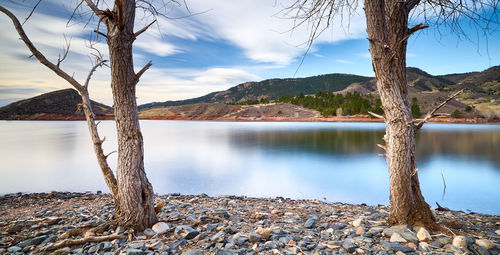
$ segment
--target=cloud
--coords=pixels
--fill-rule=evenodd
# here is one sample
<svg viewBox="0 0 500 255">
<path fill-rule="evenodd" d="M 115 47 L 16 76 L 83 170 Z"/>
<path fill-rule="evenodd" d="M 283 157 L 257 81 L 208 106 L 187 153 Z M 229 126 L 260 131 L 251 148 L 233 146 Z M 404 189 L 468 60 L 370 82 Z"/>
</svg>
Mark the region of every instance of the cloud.
<svg viewBox="0 0 500 255">
<path fill-rule="evenodd" d="M 188 5 L 193 12 L 208 12 L 192 17 L 210 28 L 211 36 L 229 41 L 242 49 L 247 57 L 255 62 L 274 63 L 280 65 L 288 65 L 305 51 L 304 43 L 308 41 L 309 33 L 307 26 L 301 26 L 290 32 L 294 24 L 292 19 L 281 17 L 277 15 L 286 4 L 277 4 L 272 1 L 262 0 L 247 0 L 233 1 L 215 0 L 211 1 L 199 0 L 191 0 Z M 331 43 L 349 39 L 365 37 L 365 23 L 363 15 L 354 15 L 348 19 L 345 14 L 343 21 L 339 16 L 334 19 L 334 26 L 317 38 L 316 43 Z M 342 27 L 341 24 L 350 24 Z M 206 31 L 200 36 L 206 35 Z"/>
<path fill-rule="evenodd" d="M 247 81 L 253 81 L 262 79 L 258 76 L 241 69 L 233 68 L 209 68 L 204 70 L 192 69 L 179 69 L 169 68 L 165 69 L 157 68 L 153 68 L 145 73 L 138 84 L 139 104 L 155 101 L 160 101 L 186 99 L 204 95 L 216 91 L 220 91 Z"/>
<path fill-rule="evenodd" d="M 348 60 L 340 59 L 339 59 L 334 60 L 338 63 L 346 64 L 350 64 L 351 65 L 356 63 L 353 62 Z"/>
</svg>

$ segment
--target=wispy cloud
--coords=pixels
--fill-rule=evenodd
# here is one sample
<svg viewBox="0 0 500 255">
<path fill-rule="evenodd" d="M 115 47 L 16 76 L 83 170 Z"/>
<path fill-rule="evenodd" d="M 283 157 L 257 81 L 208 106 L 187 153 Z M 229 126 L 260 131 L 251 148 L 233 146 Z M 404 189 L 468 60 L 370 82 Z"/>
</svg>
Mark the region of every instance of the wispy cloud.
<svg viewBox="0 0 500 255">
<path fill-rule="evenodd" d="M 336 59 L 335 61 L 338 63 L 347 64 L 351 65 L 354 64 L 356 64 L 352 61 L 351 61 L 343 59 Z"/>
</svg>

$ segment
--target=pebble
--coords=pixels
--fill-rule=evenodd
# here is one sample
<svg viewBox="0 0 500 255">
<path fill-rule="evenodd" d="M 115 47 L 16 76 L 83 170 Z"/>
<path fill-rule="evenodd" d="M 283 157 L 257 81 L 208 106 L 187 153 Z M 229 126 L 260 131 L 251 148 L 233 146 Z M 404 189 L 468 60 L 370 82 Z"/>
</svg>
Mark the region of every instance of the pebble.
<svg viewBox="0 0 500 255">
<path fill-rule="evenodd" d="M 156 232 L 156 234 L 161 235 L 165 233 L 169 230 L 170 230 L 170 225 L 168 223 L 162 222 L 158 222 L 152 226 L 152 230 Z"/>
<path fill-rule="evenodd" d="M 391 242 L 405 243 L 408 241 L 402 237 L 398 232 L 394 232 L 391 236 L 390 241 Z"/>
<path fill-rule="evenodd" d="M 430 241 L 432 240 L 432 236 L 430 234 L 426 229 L 422 227 L 423 228 L 420 228 L 417 234 L 417 237 L 419 241 Z"/>
<path fill-rule="evenodd" d="M 500 217 L 481 214 L 469 214 L 461 212 L 433 212 L 440 223 L 451 222 L 446 227 L 464 234 L 464 245 L 455 247 L 456 241 L 444 235 L 431 236 L 426 229 L 405 225 L 389 227 L 386 222 L 390 207 L 382 205 L 375 206 L 320 202 L 312 200 L 294 200 L 282 198 L 268 199 L 231 196 L 223 197 L 174 195 L 155 196 L 155 203 L 166 203 L 158 215 L 159 222 L 138 234 L 121 226 L 92 234 L 96 236 L 118 233 L 131 238 L 85 244 L 58 250 L 56 254 L 152 254 L 165 255 L 232 254 L 276 254 L 287 255 L 296 254 L 313 255 L 353 253 L 371 255 L 380 255 L 422 252 L 426 254 L 461 253 L 486 255 L 499 254 L 500 250 L 495 242 L 498 238 Z M 16 194 L 0 197 L 0 250 L 0 254 L 30 253 L 41 254 L 40 249 L 52 243 L 67 230 L 90 223 L 98 224 L 110 219 L 114 212 L 113 200 L 108 194 L 56 193 Z"/>
<path fill-rule="evenodd" d="M 455 236 L 452 242 L 453 246 L 460 248 L 465 248 L 467 245 L 467 241 L 465 237 L 463 236 Z"/>
<path fill-rule="evenodd" d="M 476 245 L 483 247 L 486 249 L 490 250 L 495 248 L 495 244 L 490 240 L 484 239 L 478 239 L 475 241 Z"/>
</svg>

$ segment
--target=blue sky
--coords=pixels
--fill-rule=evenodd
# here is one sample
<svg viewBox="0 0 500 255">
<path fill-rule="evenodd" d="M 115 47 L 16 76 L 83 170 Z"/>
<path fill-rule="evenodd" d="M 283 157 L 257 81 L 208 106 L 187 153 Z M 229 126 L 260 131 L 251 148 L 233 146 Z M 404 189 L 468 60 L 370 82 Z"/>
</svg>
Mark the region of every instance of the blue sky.
<svg viewBox="0 0 500 255">
<path fill-rule="evenodd" d="M 318 38 L 297 73 L 295 74 L 304 53 L 308 32 L 306 25 L 290 32 L 293 22 L 278 12 L 290 1 L 246 0 L 233 1 L 215 0 L 188 0 L 189 9 L 198 15 L 180 19 L 167 19 L 160 17 L 158 24 L 141 36 L 134 44 L 134 64 L 138 71 L 147 61 L 152 60 L 153 66 L 142 78 L 137 90 L 138 103 L 183 99 L 201 96 L 214 91 L 220 91 L 247 81 L 258 81 L 271 78 L 302 77 L 330 73 L 348 73 L 373 76 L 366 37 L 366 26 L 361 7 L 356 15 L 344 20 L 336 19 L 336 24 Z M 438 30 L 433 27 L 417 33 L 409 40 L 407 59 L 408 66 L 414 66 L 434 75 L 475 71 L 480 71 L 500 64 L 500 33 L 495 30 L 486 37 L 477 33 L 464 21 L 464 27 L 471 40 L 461 39 L 444 27 Z M 64 45 L 64 34 L 71 39 L 71 53 L 61 67 L 79 80 L 84 80 L 91 66 L 87 45 L 92 31 L 96 26 L 96 20 L 85 26 L 85 15 L 90 12 L 85 6 L 80 9 L 82 16 L 67 26 L 68 17 L 78 1 L 44 0 L 24 27 L 33 42 L 49 59 L 56 61 Z M 68 84 L 32 59 L 28 58 L 29 52 L 19 40 L 12 24 L 6 15 L 0 14 L 0 106 L 15 101 L 58 89 L 69 88 Z M 109 84 L 109 70 L 103 69 L 96 73 L 91 84 L 91 98 L 112 105 Z M 2 2 L 22 20 L 28 15 L 30 9 L 10 1 Z M 173 8 L 166 14 L 172 17 L 185 16 L 185 8 Z M 141 20 L 142 14 L 138 12 L 136 30 L 151 21 L 151 16 Z M 103 52 L 107 51 L 105 41 L 99 40 L 96 46 Z M 35 2 L 26 1 L 21 4 L 29 6 Z"/>
</svg>

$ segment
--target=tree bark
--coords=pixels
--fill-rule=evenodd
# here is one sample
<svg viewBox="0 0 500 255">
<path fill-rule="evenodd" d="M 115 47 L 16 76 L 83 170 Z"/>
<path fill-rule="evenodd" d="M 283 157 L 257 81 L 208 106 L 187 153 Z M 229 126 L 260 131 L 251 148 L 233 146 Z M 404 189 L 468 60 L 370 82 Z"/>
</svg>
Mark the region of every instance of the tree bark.
<svg viewBox="0 0 500 255">
<path fill-rule="evenodd" d="M 118 149 L 117 177 L 118 189 L 116 210 L 115 214 L 119 224 L 139 230 L 143 230 L 157 222 L 153 201 L 153 189 L 146 176 L 143 157 L 144 153 L 142 133 L 140 129 L 136 99 L 136 76 L 133 66 L 132 44 L 134 40 L 135 0 L 116 0 L 113 10 L 113 16 L 108 18 L 106 22 L 108 32 L 107 41 L 109 50 L 111 73 L 111 86 L 113 94 L 115 119 L 117 131 Z"/>
<path fill-rule="evenodd" d="M 385 115 L 386 125 L 386 133 L 384 137 L 386 144 L 386 159 L 389 167 L 390 187 L 390 214 L 388 222 L 391 225 L 408 224 L 422 226 L 432 230 L 438 230 L 438 226 L 428 204 L 425 201 L 421 193 L 415 159 L 415 129 L 412 117 L 406 79 L 406 54 L 407 40 L 409 36 L 408 21 L 408 11 L 404 1 L 365 0 L 365 12 L 367 23 L 367 30 L 372 63 L 377 82 L 377 89 L 380 95 Z"/>
</svg>

